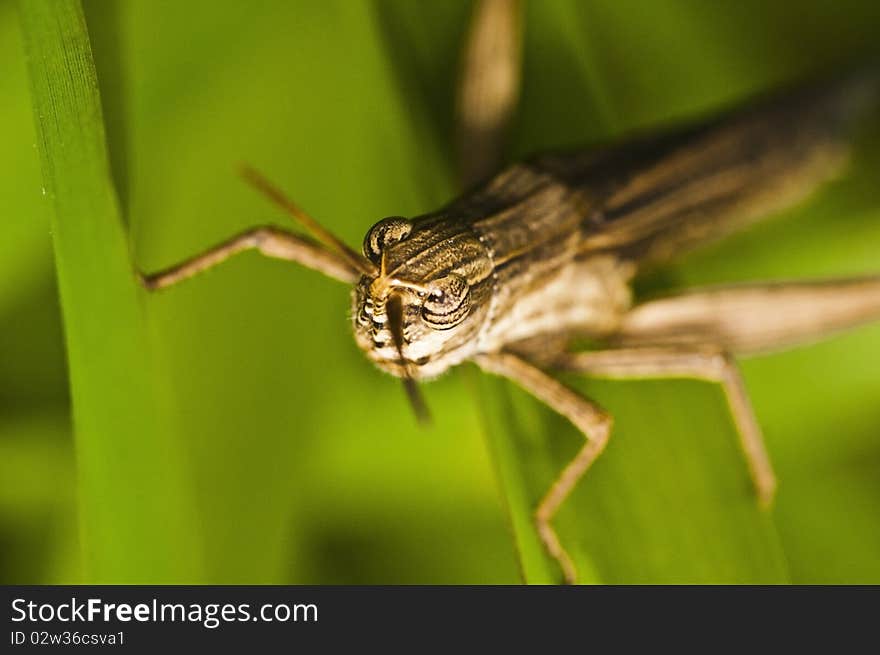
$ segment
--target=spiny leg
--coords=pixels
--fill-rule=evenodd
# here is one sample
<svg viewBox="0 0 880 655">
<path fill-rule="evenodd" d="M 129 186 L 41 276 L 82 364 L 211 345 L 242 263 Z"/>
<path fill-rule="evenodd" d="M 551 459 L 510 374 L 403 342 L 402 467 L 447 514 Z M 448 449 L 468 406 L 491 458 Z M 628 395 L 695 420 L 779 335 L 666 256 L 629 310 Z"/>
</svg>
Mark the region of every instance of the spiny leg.
<svg viewBox="0 0 880 655">
<path fill-rule="evenodd" d="M 604 449 L 608 441 L 612 425 L 612 418 L 600 407 L 514 354 L 504 352 L 495 354 L 477 356 L 476 361 L 481 368 L 490 373 L 508 378 L 572 422 L 585 436 L 586 442 L 571 462 L 566 466 L 539 503 L 533 516 L 539 536 L 546 550 L 560 565 L 566 582 L 572 584 L 576 582 L 577 573 L 574 563 L 563 547 L 552 525 L 552 521 L 560 506 L 570 494 L 576 484 Z"/>
<path fill-rule="evenodd" d="M 506 130 L 516 106 L 519 95 L 521 71 L 521 4 L 519 0 L 478 0 L 475 4 L 468 34 L 464 46 L 461 72 L 456 100 L 457 144 L 461 186 L 466 188 L 498 171 Z"/>
<path fill-rule="evenodd" d="M 167 269 L 148 275 L 140 274 L 140 281 L 149 290 L 161 289 L 175 284 L 213 267 L 244 250 L 255 249 L 267 256 L 296 262 L 341 282 L 354 283 L 361 275 L 354 267 L 335 253 L 329 251 L 319 244 L 309 239 L 273 226 L 262 226 L 248 230 L 185 261 Z"/>
<path fill-rule="evenodd" d="M 751 478 L 761 507 L 768 508 L 772 502 L 776 487 L 775 475 L 764 445 L 763 438 L 736 363 L 729 355 L 716 348 L 686 349 L 671 347 L 644 347 L 562 354 L 554 363 L 554 368 L 584 373 L 594 377 L 617 379 L 690 378 L 719 383 L 722 387 L 735 422 Z"/>
</svg>

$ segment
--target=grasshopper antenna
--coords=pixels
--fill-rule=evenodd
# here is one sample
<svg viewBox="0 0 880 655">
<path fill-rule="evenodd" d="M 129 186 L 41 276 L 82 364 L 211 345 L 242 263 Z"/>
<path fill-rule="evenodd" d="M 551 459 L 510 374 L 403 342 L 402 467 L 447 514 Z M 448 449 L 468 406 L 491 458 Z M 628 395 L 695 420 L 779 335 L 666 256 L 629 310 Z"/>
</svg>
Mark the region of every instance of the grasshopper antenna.
<svg viewBox="0 0 880 655">
<path fill-rule="evenodd" d="M 392 294 L 387 300 L 387 309 L 389 328 L 404 372 L 403 381 L 405 391 L 418 421 L 423 425 L 430 422 L 430 414 L 417 383 L 411 375 L 407 364 L 403 356 L 403 311 L 401 297 L 397 294 Z"/>
<path fill-rule="evenodd" d="M 364 275 L 375 276 L 378 272 L 374 264 L 365 257 L 355 251 L 330 232 L 298 206 L 289 199 L 275 186 L 259 172 L 247 165 L 241 165 L 240 174 L 244 180 L 284 210 L 297 222 L 317 239 L 333 251 L 337 253 L 348 263 Z"/>
</svg>

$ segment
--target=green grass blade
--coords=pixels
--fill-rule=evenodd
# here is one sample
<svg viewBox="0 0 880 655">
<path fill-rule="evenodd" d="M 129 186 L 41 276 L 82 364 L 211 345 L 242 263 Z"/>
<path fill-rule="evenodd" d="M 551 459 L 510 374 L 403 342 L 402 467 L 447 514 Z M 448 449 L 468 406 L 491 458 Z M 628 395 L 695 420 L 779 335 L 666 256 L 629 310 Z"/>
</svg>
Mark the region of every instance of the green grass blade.
<svg viewBox="0 0 880 655">
<path fill-rule="evenodd" d="M 85 23 L 78 0 L 38 1 L 24 0 L 19 4 L 45 190 L 53 206 L 52 229 L 65 329 L 76 439 L 76 453 L 85 577 L 90 582 L 121 583 L 199 580 L 198 547 L 188 501 L 190 495 L 180 470 L 179 449 L 166 421 L 155 381 L 149 339 L 109 170 L 100 101 Z"/>
</svg>

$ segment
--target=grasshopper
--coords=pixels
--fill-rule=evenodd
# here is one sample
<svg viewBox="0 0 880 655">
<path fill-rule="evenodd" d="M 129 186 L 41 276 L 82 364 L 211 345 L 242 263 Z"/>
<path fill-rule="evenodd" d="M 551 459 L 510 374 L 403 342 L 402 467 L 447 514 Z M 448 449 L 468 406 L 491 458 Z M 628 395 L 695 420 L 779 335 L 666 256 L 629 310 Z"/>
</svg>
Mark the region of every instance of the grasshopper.
<svg viewBox="0 0 880 655">
<path fill-rule="evenodd" d="M 801 200 L 836 173 L 847 156 L 849 127 L 877 97 L 878 75 L 866 73 L 789 89 L 707 120 L 588 149 L 538 155 L 489 176 L 518 93 L 521 36 L 516 1 L 485 0 L 477 5 L 466 45 L 457 107 L 462 180 L 471 189 L 439 210 L 413 218 L 387 217 L 369 228 L 360 253 L 347 246 L 253 169 L 244 169 L 244 178 L 297 221 L 312 237 L 271 226 L 252 228 L 178 265 L 140 278 L 150 291 L 168 287 L 212 267 L 243 250 L 254 249 L 267 256 L 296 262 L 352 286 L 352 314 L 355 342 L 380 369 L 401 378 L 418 415 L 427 415 L 416 385 L 470 360 L 487 372 L 510 379 L 571 421 L 584 434 L 585 444 L 538 503 L 534 515 L 537 533 L 567 582 L 576 581 L 576 569 L 551 524 L 560 505 L 604 449 L 611 434 L 612 418 L 600 406 L 556 380 L 551 371 L 572 371 L 609 379 L 694 378 L 723 386 L 759 504 L 771 504 L 777 483 L 735 358 L 796 346 L 880 317 L 880 274 L 836 280 L 760 283 L 700 289 L 635 304 L 631 282 L 645 268 L 732 233 Z M 572 340 L 587 337 L 599 347 L 586 351 L 572 350 Z"/>
</svg>

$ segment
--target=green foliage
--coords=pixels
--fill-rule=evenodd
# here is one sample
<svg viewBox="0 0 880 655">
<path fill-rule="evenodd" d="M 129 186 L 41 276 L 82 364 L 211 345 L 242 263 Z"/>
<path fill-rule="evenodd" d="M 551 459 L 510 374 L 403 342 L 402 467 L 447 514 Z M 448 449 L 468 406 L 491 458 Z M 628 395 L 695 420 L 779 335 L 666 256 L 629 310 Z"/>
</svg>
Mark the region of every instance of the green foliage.
<svg viewBox="0 0 880 655">
<path fill-rule="evenodd" d="M 127 242 L 119 216 L 107 158 L 100 104 L 85 22 L 77 1 L 46 3 L 21 2 L 19 6 L 30 77 L 45 191 L 53 206 L 52 231 L 64 319 L 77 448 L 79 503 L 87 579 L 99 582 L 169 580 L 199 580 L 197 542 L 190 490 L 179 466 L 180 446 L 160 404 L 161 379 L 153 365 L 146 324 L 130 263 Z"/>
<path fill-rule="evenodd" d="M 415 425 L 398 383 L 372 369 L 351 341 L 346 288 L 291 265 L 246 253 L 213 272 L 157 296 L 148 296 L 133 283 L 132 264 L 151 270 L 176 262 L 248 226 L 285 219 L 233 177 L 237 161 L 247 160 L 276 180 L 305 208 L 354 245 L 373 221 L 388 214 L 413 215 L 437 207 L 454 193 L 450 112 L 459 45 L 470 3 L 396 0 L 278 3 L 86 2 L 85 10 L 105 119 L 104 123 L 77 2 L 20 2 L 47 199 L 41 197 L 23 70 L 0 78 L 5 98 L 0 184 L 8 203 L 0 249 L 0 532 L 16 536 L 4 541 L 3 581 L 395 583 L 474 582 L 555 582 L 559 573 L 543 556 L 530 527 L 530 509 L 583 439 L 569 425 L 509 385 L 464 367 L 425 388 L 436 422 L 427 430 Z M 872 326 L 807 349 L 747 362 L 744 370 L 782 485 L 773 514 L 758 512 L 719 389 L 695 382 L 613 383 L 566 379 L 616 414 L 610 447 L 560 513 L 559 529 L 586 582 L 864 582 L 880 580 L 877 468 L 880 464 L 880 417 L 874 409 L 880 386 L 869 364 L 880 356 L 880 331 Z M 545 147 L 589 143 L 634 129 L 700 113 L 805 71 L 862 56 L 880 24 L 874 3 L 806 1 L 796 14 L 760 2 L 726 3 L 544 0 L 528 3 L 523 101 L 512 136 L 511 158 Z M 643 280 L 645 290 L 736 280 L 835 275 L 875 270 L 880 237 L 880 142 L 869 133 L 848 175 L 798 210 Z M 74 459 L 68 447 L 58 325 L 49 284 L 46 215 L 51 213 L 76 435 Z M 7 61 L 21 60 L 13 13 L 0 3 L 0 46 Z M 72 528 L 73 497 L 81 519 L 82 568 Z"/>
</svg>

